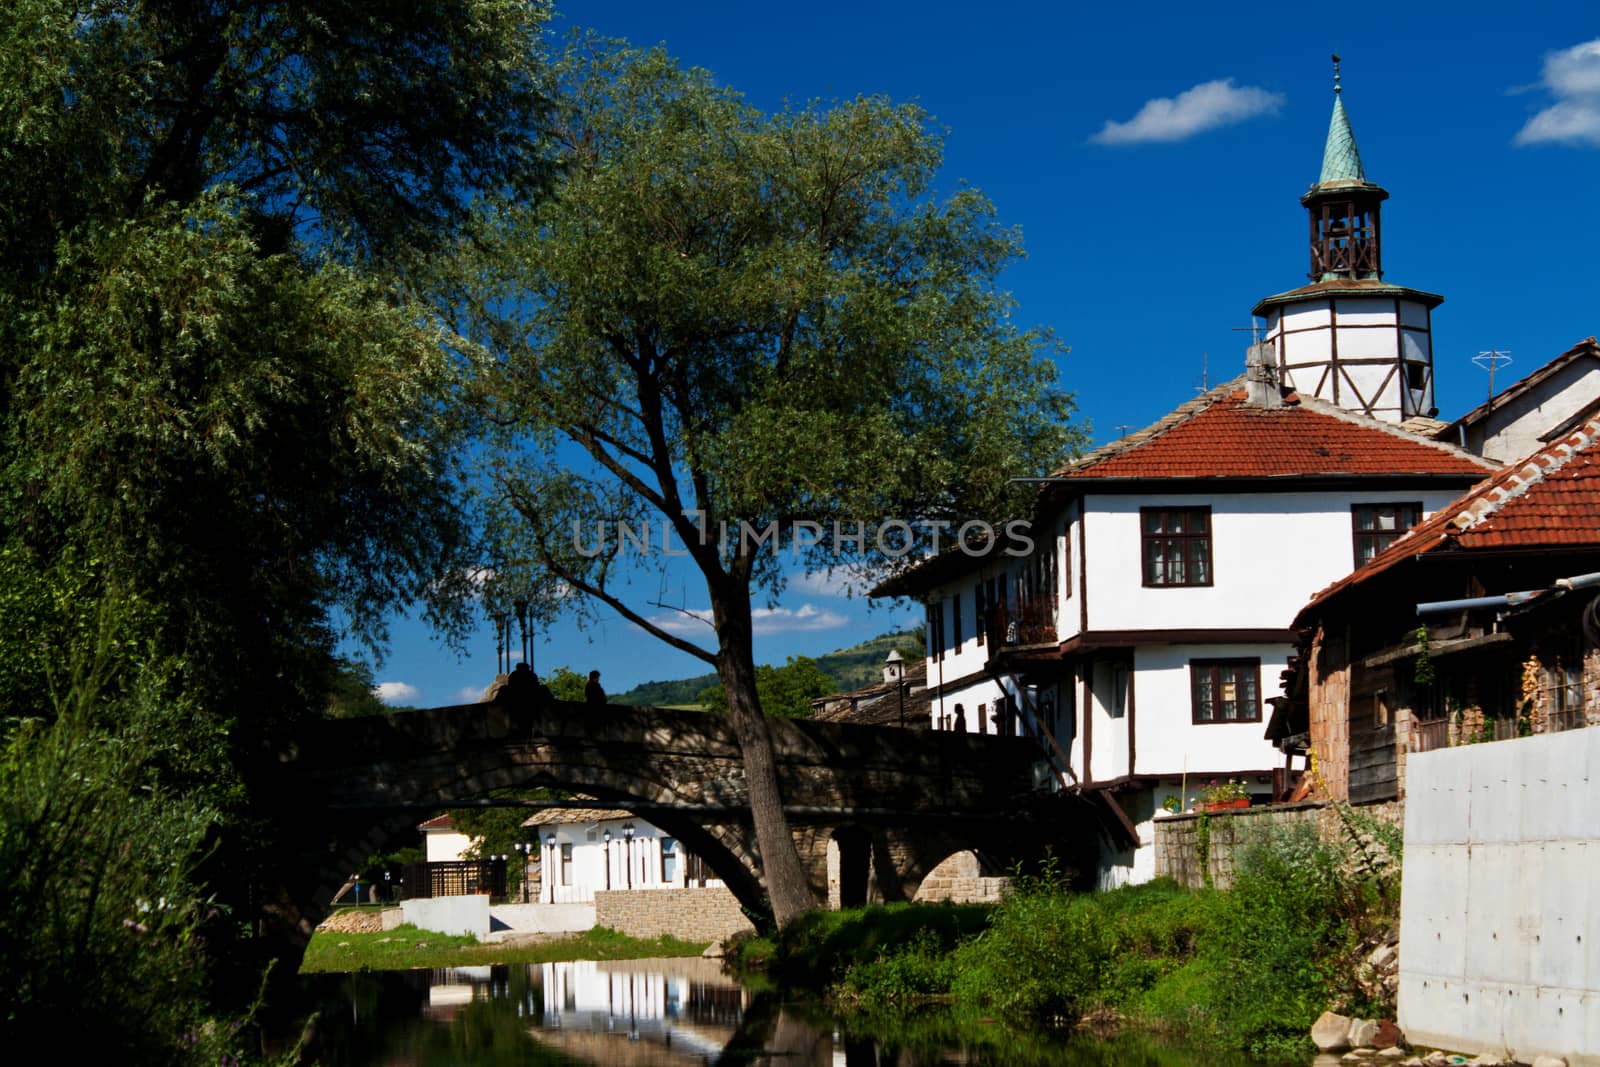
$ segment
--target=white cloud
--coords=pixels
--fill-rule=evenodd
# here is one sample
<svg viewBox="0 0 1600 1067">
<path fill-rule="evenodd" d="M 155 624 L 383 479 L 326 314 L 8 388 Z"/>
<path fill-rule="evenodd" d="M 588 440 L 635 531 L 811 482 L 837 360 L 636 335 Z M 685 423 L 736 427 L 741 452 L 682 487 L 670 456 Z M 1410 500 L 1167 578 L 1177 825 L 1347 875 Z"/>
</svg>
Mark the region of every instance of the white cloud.
<svg viewBox="0 0 1600 1067">
<path fill-rule="evenodd" d="M 1546 55 L 1542 73 L 1542 84 L 1556 99 L 1555 103 L 1534 115 L 1515 136 L 1514 143 L 1521 145 L 1552 143 L 1600 147 L 1600 38 Z"/>
<path fill-rule="evenodd" d="M 1276 113 L 1285 101 L 1284 95 L 1256 87 L 1234 85 L 1232 77 L 1202 83 L 1180 93 L 1174 98 L 1154 98 L 1147 101 L 1133 118 L 1125 122 L 1107 120 L 1103 128 L 1089 139 L 1093 143 L 1112 145 L 1181 141 L 1208 130 L 1240 122 L 1260 115 Z"/>
<path fill-rule="evenodd" d="M 851 596 L 853 592 L 860 592 L 859 583 L 852 575 L 842 568 L 836 568 L 831 571 L 821 571 L 794 575 L 789 580 L 789 586 L 813 595 L 845 598 Z"/>
<path fill-rule="evenodd" d="M 807 603 L 796 609 L 782 607 L 770 608 L 761 607 L 752 610 L 752 623 L 755 636 L 763 636 L 779 633 L 835 629 L 847 625 L 850 620 L 842 614 Z M 712 613 L 708 608 L 655 616 L 648 621 L 668 632 L 693 636 L 704 636 L 711 627 Z"/>
<path fill-rule="evenodd" d="M 377 683 L 372 692 L 379 700 L 387 704 L 402 704 L 415 702 L 421 695 L 420 689 L 410 683 L 395 681 Z"/>
<path fill-rule="evenodd" d="M 486 686 L 466 685 L 457 690 L 454 695 L 456 702 L 460 704 L 477 703 L 484 697 Z"/>
</svg>

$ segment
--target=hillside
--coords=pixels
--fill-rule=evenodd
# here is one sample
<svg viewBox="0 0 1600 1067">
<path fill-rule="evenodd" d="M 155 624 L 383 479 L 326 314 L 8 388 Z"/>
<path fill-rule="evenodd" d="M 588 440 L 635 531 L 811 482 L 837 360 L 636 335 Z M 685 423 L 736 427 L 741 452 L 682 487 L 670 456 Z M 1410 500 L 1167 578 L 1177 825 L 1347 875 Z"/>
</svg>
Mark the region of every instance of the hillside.
<svg viewBox="0 0 1600 1067">
<path fill-rule="evenodd" d="M 882 664 L 889 651 L 897 646 L 908 659 L 921 656 L 922 639 L 918 631 L 902 631 L 878 636 L 851 647 L 831 652 L 816 658 L 820 669 L 835 680 L 838 691 L 849 691 L 881 679 Z M 645 682 L 611 698 L 613 704 L 669 706 L 695 703 L 699 693 L 717 682 L 715 674 L 708 673 L 687 679 Z"/>
</svg>

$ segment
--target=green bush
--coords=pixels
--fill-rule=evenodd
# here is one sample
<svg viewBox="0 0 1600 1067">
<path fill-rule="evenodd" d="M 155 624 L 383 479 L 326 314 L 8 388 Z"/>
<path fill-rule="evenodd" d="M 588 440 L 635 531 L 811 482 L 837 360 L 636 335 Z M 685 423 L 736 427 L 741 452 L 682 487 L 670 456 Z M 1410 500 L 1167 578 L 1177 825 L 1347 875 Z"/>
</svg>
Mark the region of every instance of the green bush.
<svg viewBox="0 0 1600 1067">
<path fill-rule="evenodd" d="M 916 905 L 903 903 L 855 908 L 832 912 L 817 911 L 807 914 L 778 933 L 768 967 L 770 975 L 783 986 L 824 989 L 841 980 L 852 966 L 874 963 L 882 956 L 893 954 L 923 939 L 948 953 L 958 942 L 984 930 L 992 908 L 984 905 Z"/>
<path fill-rule="evenodd" d="M 129 720 L 115 729 L 92 727 L 75 715 L 51 723 L 15 721 L 0 753 L 0 988 L 6 989 L 2 1032 L 15 1039 L 33 1036 L 54 1044 L 67 1034 L 76 1044 L 115 1054 L 120 1063 L 165 1063 L 189 1053 L 216 1063 L 243 1035 L 206 1017 L 206 956 L 202 933 L 215 909 L 193 889 L 192 873 L 216 819 L 211 809 L 159 787 L 149 767 L 162 760 L 150 724 L 161 716 L 138 699 L 128 701 Z"/>
<path fill-rule="evenodd" d="M 851 965 L 836 990 L 836 998 L 871 1006 L 905 1003 L 949 994 L 957 971 L 955 957 L 937 939 L 930 930 L 924 929 L 907 946 L 882 954 L 874 961 Z"/>
</svg>

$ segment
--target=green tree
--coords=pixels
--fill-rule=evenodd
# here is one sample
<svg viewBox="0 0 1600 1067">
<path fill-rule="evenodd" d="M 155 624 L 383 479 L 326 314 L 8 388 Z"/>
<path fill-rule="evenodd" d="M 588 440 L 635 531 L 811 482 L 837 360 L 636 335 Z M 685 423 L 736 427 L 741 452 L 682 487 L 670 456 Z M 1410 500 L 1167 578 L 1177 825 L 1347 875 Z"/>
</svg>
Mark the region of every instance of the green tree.
<svg viewBox="0 0 1600 1067">
<path fill-rule="evenodd" d="M 810 717 L 812 710 L 812 700 L 836 692 L 838 683 L 822 669 L 813 658 L 803 657 L 789 657 L 784 667 L 774 667 L 766 663 L 756 668 L 756 685 L 759 705 L 766 715 L 796 718 Z M 709 710 L 726 713 L 729 709 L 726 694 L 720 684 L 705 688 L 696 699 Z"/>
<path fill-rule="evenodd" d="M 543 113 L 538 54 L 546 7 L 532 0 L 13 0 L 0 20 L 0 499 L 0 739 L 62 735 L 141 753 L 134 778 L 107 771 L 106 797 L 177 798 L 205 816 L 206 848 L 195 851 L 189 828 L 131 816 L 124 836 L 85 835 L 82 868 L 114 866 L 131 851 L 142 856 L 117 883 L 122 900 L 171 896 L 169 883 L 141 858 L 162 857 L 199 898 L 245 901 L 256 845 L 272 834 L 274 743 L 298 715 L 319 712 L 339 687 L 335 644 L 341 627 L 379 645 L 386 609 L 427 595 L 462 543 L 455 480 L 451 364 L 406 287 L 416 265 L 457 237 L 473 197 L 536 192 L 546 168 L 532 134 Z M 45 939 L 70 936 L 44 906 L 98 917 L 105 906 L 77 866 L 26 867 L 43 881 L 19 883 L 9 862 L 0 873 L 0 892 L 23 903 L 3 913 L 0 939 L 38 937 L 41 965 L 74 967 L 100 950 L 46 951 Z M 42 766 L 50 745 L 16 742 L 0 791 L 61 790 L 28 833 L 54 834 L 83 792 Z M 220 907 L 203 932 L 214 950 L 252 917 Z M 134 700 L 181 709 L 131 735 Z M 69 927 L 73 938 L 110 938 L 117 923 L 94 920 Z M 82 1012 L 106 1009 L 104 984 L 83 985 Z M 39 977 L 35 989 L 70 990 L 71 972 Z M 146 940 L 146 952 L 178 951 L 179 937 Z M 179 957 L 187 967 L 200 957 L 188 941 Z M 223 947 L 212 960 L 250 960 Z"/>
<path fill-rule="evenodd" d="M 543 680 L 557 700 L 583 702 L 585 698 L 586 676 L 562 664 L 546 675 Z"/>
<path fill-rule="evenodd" d="M 465 267 L 482 299 L 450 310 L 479 353 L 486 414 L 504 446 L 494 463 L 488 524 L 501 587 L 535 596 L 544 615 L 605 605 L 669 645 L 716 667 L 742 749 L 764 876 L 780 925 L 815 905 L 785 820 L 753 656 L 752 596 L 781 588 L 779 556 L 741 531 L 892 519 L 951 521 L 1007 514 L 1019 504 L 1007 479 L 1059 461 L 1078 441 L 1051 357 L 1059 350 L 1047 333 L 1016 329 L 997 275 L 1021 252 L 1017 234 L 998 225 L 989 201 L 965 186 L 943 200 L 932 193 L 942 147 L 921 110 L 873 97 L 762 114 L 700 70 L 684 71 L 662 53 L 579 39 L 561 62 L 551 145 L 561 177 L 550 198 L 530 206 L 506 202 L 487 214 L 484 238 Z M 616 578 L 646 561 L 616 538 L 616 522 L 670 536 L 702 576 L 710 604 L 703 641 L 691 640 L 629 603 Z M 811 546 L 811 562 L 873 563 L 883 556 L 871 542 Z"/>
</svg>

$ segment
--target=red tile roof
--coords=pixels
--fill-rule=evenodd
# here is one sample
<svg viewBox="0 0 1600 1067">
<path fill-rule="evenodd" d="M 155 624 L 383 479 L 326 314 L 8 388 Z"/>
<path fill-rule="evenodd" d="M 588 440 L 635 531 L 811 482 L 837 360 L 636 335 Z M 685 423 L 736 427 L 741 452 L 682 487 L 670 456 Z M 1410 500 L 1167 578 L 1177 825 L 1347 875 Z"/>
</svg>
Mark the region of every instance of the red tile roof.
<svg viewBox="0 0 1600 1067">
<path fill-rule="evenodd" d="M 1412 557 L 1441 550 L 1588 549 L 1600 547 L 1600 420 L 1597 416 L 1526 460 L 1508 465 L 1410 531 L 1360 569 L 1318 593 L 1301 613 L 1296 625 L 1316 606 Z"/>
<path fill-rule="evenodd" d="M 1357 475 L 1447 475 L 1481 477 L 1495 465 L 1447 444 L 1420 438 L 1390 425 L 1317 401 L 1290 396 L 1282 407 L 1258 407 L 1247 403 L 1245 390 L 1234 381 L 1184 405 L 1154 425 L 1068 464 L 1056 476 L 1075 479 L 1110 478 L 1258 478 Z"/>
<path fill-rule="evenodd" d="M 433 817 L 418 825 L 417 829 L 422 831 L 433 830 L 454 830 L 453 820 L 450 814 L 446 813 Z"/>
</svg>

